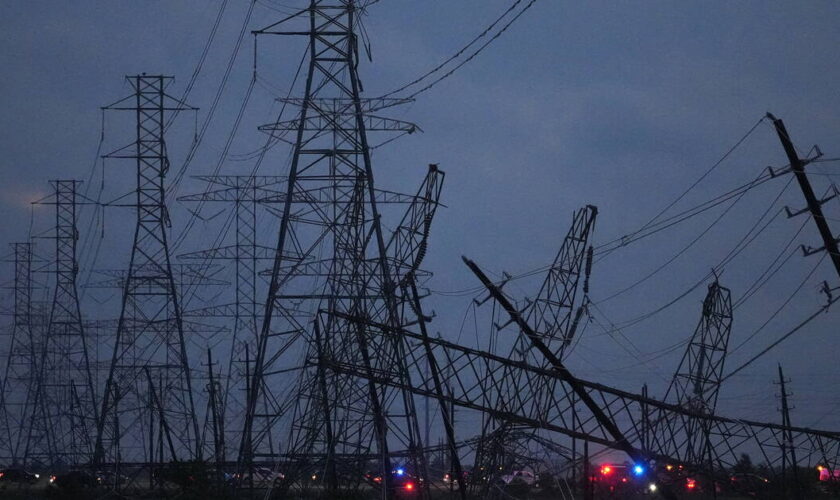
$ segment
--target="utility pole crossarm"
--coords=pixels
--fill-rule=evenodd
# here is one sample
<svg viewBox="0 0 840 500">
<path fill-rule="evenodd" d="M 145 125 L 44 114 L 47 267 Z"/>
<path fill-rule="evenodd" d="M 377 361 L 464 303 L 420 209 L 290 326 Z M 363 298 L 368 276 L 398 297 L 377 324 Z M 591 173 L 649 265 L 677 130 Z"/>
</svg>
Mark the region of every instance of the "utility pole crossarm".
<svg viewBox="0 0 840 500">
<path fill-rule="evenodd" d="M 840 278 L 840 251 L 837 239 L 832 232 L 822 210 L 822 201 L 816 196 L 805 171 L 805 167 L 812 159 L 800 159 L 782 120 L 777 118 L 771 113 L 767 113 L 767 118 L 772 121 L 789 161 L 791 168 L 804 195 L 807 205 L 807 210 L 810 211 L 824 244 L 824 248 L 828 252 L 839 278 Z"/>
</svg>

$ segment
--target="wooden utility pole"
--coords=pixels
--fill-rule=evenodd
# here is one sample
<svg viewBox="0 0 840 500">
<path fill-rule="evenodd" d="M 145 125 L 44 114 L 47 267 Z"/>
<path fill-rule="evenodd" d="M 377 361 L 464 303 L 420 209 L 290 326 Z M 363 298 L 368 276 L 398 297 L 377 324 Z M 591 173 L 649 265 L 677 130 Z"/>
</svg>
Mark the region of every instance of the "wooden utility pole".
<svg viewBox="0 0 840 500">
<path fill-rule="evenodd" d="M 805 172 L 805 166 L 812 161 L 821 156 L 821 152 L 816 148 L 817 153 L 814 158 L 806 159 L 800 159 L 782 120 L 776 118 L 772 113 L 767 113 L 767 117 L 772 121 L 789 161 L 791 170 L 794 174 L 806 200 L 807 208 L 797 212 L 789 213 L 789 216 L 799 215 L 809 210 L 825 245 L 821 248 L 815 249 L 802 248 L 807 256 L 823 250 L 828 252 L 839 278 L 840 276 L 840 251 L 837 240 L 830 228 L 821 208 L 823 203 L 834 197 L 836 194 L 824 199 L 818 199 Z"/>
</svg>

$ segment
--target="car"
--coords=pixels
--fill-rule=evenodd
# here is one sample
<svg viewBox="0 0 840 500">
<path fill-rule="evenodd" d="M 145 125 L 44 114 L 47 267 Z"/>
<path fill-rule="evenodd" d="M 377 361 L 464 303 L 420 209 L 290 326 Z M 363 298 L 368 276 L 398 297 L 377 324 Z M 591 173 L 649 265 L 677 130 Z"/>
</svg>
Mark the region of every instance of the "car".
<svg viewBox="0 0 840 500">
<path fill-rule="evenodd" d="M 771 485 L 769 479 L 759 475 L 751 473 L 736 473 L 730 476 L 729 488 L 734 491 L 752 497 L 764 497 L 771 489 Z"/>
<path fill-rule="evenodd" d="M 100 485 L 96 476 L 88 471 L 80 470 L 71 470 L 66 472 L 51 475 L 49 479 L 49 485 L 65 490 L 72 491 L 95 488 Z"/>
<path fill-rule="evenodd" d="M 450 484 L 457 485 L 458 483 L 455 471 L 447 472 L 443 477 L 443 482 L 446 484 Z M 472 477 L 472 471 L 469 469 L 462 469 L 462 480 L 464 484 L 470 484 Z"/>
<path fill-rule="evenodd" d="M 662 474 L 661 478 L 667 477 L 671 480 L 657 484 L 650 481 L 656 476 L 649 470 L 647 465 L 641 463 L 633 464 L 626 462 L 622 464 L 610 463 L 603 463 L 591 477 L 596 494 L 604 496 L 630 496 L 648 493 L 655 491 L 661 486 L 671 484 L 675 481 L 684 481 L 683 477 L 676 478 Z M 667 471 L 674 471 L 672 467 Z M 689 487 L 688 492 L 692 491 Z"/>
<path fill-rule="evenodd" d="M 529 486 L 535 486 L 538 480 L 537 476 L 533 472 L 522 470 L 517 470 L 509 474 L 504 475 L 499 478 L 499 481 L 504 484 L 512 484 L 516 483 L 525 484 Z"/>
<path fill-rule="evenodd" d="M 378 485 L 382 483 L 382 475 L 377 472 L 369 471 L 364 474 L 364 478 L 367 482 L 371 484 Z"/>
<path fill-rule="evenodd" d="M 419 490 L 423 483 L 423 479 L 411 473 L 402 467 L 398 467 L 391 471 L 390 478 L 390 489 L 394 498 L 412 498 L 419 494 Z M 364 479 L 372 485 L 379 486 L 383 484 L 383 478 L 381 474 L 377 472 L 369 471 L 364 474 Z"/>
<path fill-rule="evenodd" d="M 96 479 L 99 484 L 105 486 L 116 486 L 123 485 L 128 483 L 128 479 L 125 475 L 119 474 L 113 471 L 104 470 L 95 472 Z"/>
<path fill-rule="evenodd" d="M 275 471 L 267 467 L 256 467 L 249 471 L 245 471 L 241 473 L 230 475 L 226 475 L 226 480 L 231 483 L 237 483 L 243 485 L 248 485 L 253 481 L 254 486 L 259 487 L 279 486 L 285 478 L 285 474 L 279 471 Z"/>
<path fill-rule="evenodd" d="M 234 474 L 223 469 L 211 468 L 207 472 L 209 478 L 214 481 L 218 481 L 220 479 L 224 482 L 229 482 L 234 478 Z"/>
<path fill-rule="evenodd" d="M 422 484 L 422 479 L 402 468 L 398 467 L 392 471 L 391 475 L 390 488 L 394 498 L 413 498 L 421 493 L 419 491 Z"/>
<path fill-rule="evenodd" d="M 38 481 L 40 475 L 36 473 L 32 473 L 23 469 L 16 468 L 0 469 L 0 485 L 5 486 L 12 484 L 22 485 L 24 484 L 31 485 Z"/>
</svg>

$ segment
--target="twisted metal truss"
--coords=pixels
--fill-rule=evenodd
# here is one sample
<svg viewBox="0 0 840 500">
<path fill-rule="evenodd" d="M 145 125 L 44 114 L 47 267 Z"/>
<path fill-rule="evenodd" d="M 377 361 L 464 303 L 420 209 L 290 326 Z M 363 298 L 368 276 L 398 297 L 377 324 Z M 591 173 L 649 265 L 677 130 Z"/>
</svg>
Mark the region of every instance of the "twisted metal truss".
<svg viewBox="0 0 840 500">
<path fill-rule="evenodd" d="M 314 476 L 326 491 L 360 488 L 369 469 L 382 477 L 384 491 L 391 491 L 391 468 L 400 465 L 426 478 L 426 468 L 413 394 L 406 390 L 392 388 L 373 379 L 376 373 L 397 381 L 400 386 L 411 383 L 404 365 L 404 341 L 393 331 L 426 320 L 415 299 L 416 283 L 444 174 L 433 166 L 416 196 L 380 192 L 375 188 L 368 132 L 413 132 L 415 125 L 373 117 L 369 111 L 380 104 L 362 99 L 357 67 L 357 8 L 355 1 L 313 0 L 304 11 L 257 33 L 303 35 L 309 39 L 309 61 L 304 98 L 294 102 L 299 105 L 298 119 L 277 122 L 266 128 L 273 134 L 294 132 L 292 161 L 285 194 L 274 198 L 282 207 L 276 258 L 273 264 L 248 401 L 240 457 L 243 467 L 263 459 L 282 464 L 287 488 L 306 489 Z M 408 201 L 408 208 L 390 238 L 385 233 L 379 205 L 383 197 L 391 202 Z M 360 369 L 367 377 L 346 376 L 326 368 L 326 360 L 339 359 Z M 370 320 L 386 325 L 386 340 L 380 343 L 365 324 Z"/>
<path fill-rule="evenodd" d="M 526 304 L 521 313 L 529 323 L 534 325 L 534 331 L 557 358 L 562 359 L 575 335 L 579 324 L 588 304 L 589 280 L 592 252 L 589 240 L 594 230 L 597 208 L 591 205 L 574 212 L 572 223 L 538 292 L 534 299 L 526 299 Z M 514 424 L 506 420 L 491 417 L 484 419 L 482 428 L 485 435 L 476 453 L 474 471 L 485 471 L 490 476 L 500 470 L 510 471 L 517 456 L 508 452 L 508 434 L 517 428 Z M 526 397 L 531 393 L 545 391 L 544 387 L 532 385 L 523 374 L 512 373 L 513 378 L 505 388 L 515 392 L 494 392 L 491 396 L 501 412 L 506 412 L 512 399 Z M 509 357 L 540 366 L 547 362 L 532 347 L 526 336 L 515 336 Z M 483 496 L 488 494 L 493 481 L 474 482 L 471 486 Z M 515 321 L 511 319 L 502 325 L 496 325 L 498 330 L 502 330 Z M 534 440 L 539 437 L 536 429 L 533 433 Z M 521 431 L 517 436 L 517 442 L 522 440 Z M 582 290 L 583 298 L 578 297 Z"/>
<path fill-rule="evenodd" d="M 598 208 L 588 205 L 575 212 L 571 226 L 557 254 L 535 299 L 529 301 L 525 319 L 534 326 L 534 330 L 559 359 L 563 359 L 569 346 L 574 339 L 582 317 L 588 305 L 589 279 L 592 262 L 592 247 L 590 243 Z M 532 351 L 524 338 L 518 337 L 517 342 L 519 350 Z M 583 299 L 578 298 L 582 291 Z"/>
<path fill-rule="evenodd" d="M 664 399 L 667 400 L 673 390 L 678 405 L 703 414 L 714 415 L 716 406 L 726 357 L 732 322 L 732 307 L 730 291 L 715 281 L 709 285 L 707 294 L 703 302 L 702 315 Z M 691 427 L 689 424 L 686 428 L 687 440 L 687 454 L 690 462 L 697 463 L 710 458 L 707 452 L 706 437 L 707 429 L 702 427 Z M 706 422 L 699 420 L 693 424 L 701 424 Z"/>
<path fill-rule="evenodd" d="M 809 467 L 821 464 L 833 470 L 837 466 L 840 453 L 840 433 L 718 416 L 624 391 L 574 377 L 552 353 L 515 307 L 472 261 L 466 261 L 517 326 L 548 363 L 538 365 L 463 346 L 406 329 L 399 331 L 409 347 L 406 353 L 407 367 L 412 376 L 411 384 L 399 385 L 390 377 L 374 375 L 376 382 L 410 391 L 418 395 L 437 398 L 432 378 L 426 375 L 423 367 L 432 362 L 452 374 L 450 393 L 442 396 L 447 403 L 486 414 L 507 422 L 586 441 L 625 452 L 636 463 L 682 463 L 695 473 L 713 476 L 718 472 L 730 470 L 737 463 L 741 453 L 757 454 L 774 471 L 785 459 L 785 443 L 796 448 L 798 466 Z M 692 448 L 698 428 L 705 430 L 706 457 L 698 462 Z M 358 367 L 336 360 L 327 362 L 330 368 L 347 375 L 366 376 Z M 371 331 L 383 331 L 385 325 L 368 324 Z M 537 391 L 521 391 L 526 386 L 542 388 Z M 511 396 L 502 405 L 501 395 Z M 386 341 L 384 334 L 375 343 Z"/>
</svg>

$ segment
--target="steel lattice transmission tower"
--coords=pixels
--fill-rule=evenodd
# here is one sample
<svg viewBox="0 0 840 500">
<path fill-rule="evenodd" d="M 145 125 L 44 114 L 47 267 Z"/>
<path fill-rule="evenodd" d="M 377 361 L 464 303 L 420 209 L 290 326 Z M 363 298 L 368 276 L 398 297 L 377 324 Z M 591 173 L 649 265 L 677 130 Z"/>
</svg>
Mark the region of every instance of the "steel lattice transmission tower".
<svg viewBox="0 0 840 500">
<path fill-rule="evenodd" d="M 243 467 L 258 461 L 282 462 L 287 481 L 292 488 L 306 488 L 312 474 L 327 491 L 358 488 L 370 467 L 378 469 L 388 484 L 392 465 L 401 464 L 425 477 L 422 447 L 413 396 L 406 390 L 388 389 L 378 380 L 387 379 L 411 384 L 402 354 L 405 345 L 396 330 L 405 325 L 426 321 L 415 300 L 417 269 L 424 255 L 429 226 L 437 204 L 444 173 L 432 167 L 418 195 L 408 196 L 376 190 L 368 134 L 373 131 L 412 132 L 414 125 L 373 115 L 375 110 L 407 101 L 400 99 L 362 99 L 357 66 L 359 8 L 355 1 L 312 0 L 306 10 L 257 33 L 308 36 L 309 58 L 304 97 L 286 101 L 300 107 L 299 117 L 262 128 L 271 132 L 291 131 L 296 134 L 285 196 L 277 200 L 283 206 L 275 260 L 273 264 L 248 401 L 240 457 Z M 410 203 L 402 222 L 390 238 L 383 233 L 380 209 L 385 203 Z M 357 366 L 367 377 L 342 375 L 335 366 Z M 305 27 L 289 26 L 304 21 Z"/>
<path fill-rule="evenodd" d="M 127 77 L 135 94 L 105 109 L 130 110 L 137 114 L 135 153 L 123 147 L 110 157 L 136 158 L 137 177 L 136 202 L 137 219 L 129 267 L 123 290 L 121 311 L 117 326 L 113 354 L 103 394 L 96 439 L 95 460 L 101 462 L 171 460 L 195 458 L 200 455 L 199 435 L 178 294 L 171 265 L 167 240 L 168 215 L 165 203 L 164 181 L 169 165 L 164 135 L 165 113 L 190 109 L 164 92 L 165 83 L 172 77 L 143 75 Z"/>
<path fill-rule="evenodd" d="M 703 302 L 701 318 L 666 394 L 665 399 L 673 392 L 677 403 L 688 410 L 708 415 L 714 415 L 723 373 L 732 322 L 732 306 L 729 288 L 722 287 L 716 279 L 709 285 L 707 294 Z M 708 460 L 708 430 L 700 425 L 700 420 L 687 427 L 685 437 L 686 455 L 692 462 L 701 463 Z"/>
<path fill-rule="evenodd" d="M 80 182 L 73 180 L 57 180 L 52 182 L 55 191 L 51 201 L 43 200 L 37 203 L 55 206 L 55 224 L 54 293 L 39 363 L 33 418 L 27 438 L 27 456 L 46 456 L 50 465 L 67 465 L 88 463 L 92 457 L 92 441 L 97 412 L 95 387 L 90 364 L 88 340 L 83 326 L 76 281 L 78 272 L 77 253 L 77 187 Z"/>
<path fill-rule="evenodd" d="M 534 325 L 534 331 L 551 351 L 562 360 L 577 331 L 589 302 L 589 279 L 592 261 L 592 247 L 590 242 L 598 212 L 597 207 L 589 205 L 574 212 L 571 225 L 535 297 L 527 300 L 522 313 L 528 323 Z M 496 471 L 501 467 L 505 472 L 521 467 L 523 463 L 515 463 L 521 458 L 509 452 L 515 443 L 513 437 L 522 442 L 541 439 L 536 429 L 522 431 L 504 419 L 485 416 L 475 458 L 474 470 Z M 500 414 L 509 413 L 513 400 L 533 398 L 541 401 L 554 387 L 550 385 L 534 384 L 523 371 L 510 375 L 506 388 L 487 395 Z M 537 365 L 547 365 L 546 361 L 533 347 L 524 333 L 518 332 L 508 357 Z M 492 484 L 477 482 L 470 486 L 486 495 Z M 512 320 L 496 326 L 499 331 L 513 324 Z"/>
<path fill-rule="evenodd" d="M 25 463 L 25 439 L 33 408 L 38 355 L 40 351 L 40 335 L 35 324 L 36 313 L 33 308 L 33 282 L 32 277 L 33 251 L 31 242 L 10 244 L 13 250 L 14 280 L 12 287 L 14 304 L 13 319 L 4 372 L 2 389 L 4 405 L 5 428 L 3 430 L 8 447 L 8 461 L 14 464 Z"/>
<path fill-rule="evenodd" d="M 215 317 L 232 318 L 234 326 L 233 334 L 228 345 L 230 353 L 227 369 L 227 376 L 221 383 L 223 387 L 218 397 L 221 401 L 219 417 L 230 435 L 222 438 L 221 456 L 216 458 L 222 462 L 226 460 L 225 451 L 230 441 L 238 437 L 241 430 L 241 419 L 245 406 L 245 398 L 237 395 L 246 391 L 248 366 L 242 368 L 242 362 L 256 351 L 259 315 L 258 298 L 258 263 L 275 259 L 275 249 L 258 244 L 257 225 L 258 206 L 262 201 L 279 194 L 275 187 L 285 182 L 287 178 L 276 176 L 197 176 L 214 187 L 199 194 L 182 196 L 177 199 L 182 202 L 214 203 L 221 202 L 234 204 L 235 241 L 231 244 L 179 255 L 178 259 L 209 261 L 233 261 L 235 280 L 235 293 L 234 302 L 185 311 L 183 315 L 193 317 Z"/>
<path fill-rule="evenodd" d="M 528 303 L 528 309 L 525 314 L 527 321 L 534 326 L 535 331 L 552 350 L 559 359 L 563 360 L 567 348 L 575 337 L 578 327 L 589 302 L 589 278 L 592 262 L 592 248 L 590 242 L 598 212 L 596 206 L 588 205 L 574 213 L 572 223 L 536 297 Z M 533 355 L 532 348 L 524 336 L 518 336 L 517 341 L 517 351 L 529 351 Z M 578 297 L 582 291 L 583 299 Z"/>
</svg>

